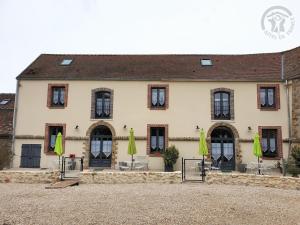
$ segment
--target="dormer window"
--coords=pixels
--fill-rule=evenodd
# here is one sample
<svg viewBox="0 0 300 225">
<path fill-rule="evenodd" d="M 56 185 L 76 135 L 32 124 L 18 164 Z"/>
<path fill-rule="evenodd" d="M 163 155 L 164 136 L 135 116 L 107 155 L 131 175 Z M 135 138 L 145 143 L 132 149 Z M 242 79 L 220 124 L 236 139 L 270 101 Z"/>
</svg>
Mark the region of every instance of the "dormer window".
<svg viewBox="0 0 300 225">
<path fill-rule="evenodd" d="M 201 65 L 204 66 L 212 66 L 213 64 L 211 59 L 201 59 Z"/>
<path fill-rule="evenodd" d="M 2 99 L 4 100 L 0 100 L 0 105 L 5 105 L 11 100 L 7 99 Z"/>
<path fill-rule="evenodd" d="M 71 59 L 63 59 L 60 64 L 61 65 L 70 65 L 71 64 L 73 60 Z"/>
</svg>

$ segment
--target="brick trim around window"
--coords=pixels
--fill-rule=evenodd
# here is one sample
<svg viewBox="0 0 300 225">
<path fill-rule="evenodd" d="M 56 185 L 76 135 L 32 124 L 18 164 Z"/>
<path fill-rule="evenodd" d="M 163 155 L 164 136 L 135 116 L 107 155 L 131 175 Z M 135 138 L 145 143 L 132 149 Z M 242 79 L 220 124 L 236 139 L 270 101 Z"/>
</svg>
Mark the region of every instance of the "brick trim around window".
<svg viewBox="0 0 300 225">
<path fill-rule="evenodd" d="M 106 88 L 96 88 L 98 89 L 93 89 L 91 93 L 91 119 L 100 119 L 98 120 L 112 119 L 113 117 L 113 107 L 114 91 L 112 89 Z M 99 92 L 102 91 L 109 92 L 110 94 L 110 117 L 104 118 L 97 118 L 95 117 L 95 113 L 96 101 L 95 96 L 97 92 Z"/>
<path fill-rule="evenodd" d="M 276 111 L 280 109 L 280 85 L 278 84 L 257 84 L 257 108 L 261 110 L 262 111 Z M 274 88 L 275 90 L 275 107 L 273 108 L 270 107 L 268 108 L 261 107 L 260 98 L 260 89 L 262 88 Z"/>
<path fill-rule="evenodd" d="M 165 148 L 169 147 L 168 146 L 168 125 L 166 124 L 148 124 L 147 127 L 147 155 L 149 155 L 151 157 L 161 157 L 161 154 L 159 153 L 151 153 L 150 146 L 151 138 L 151 134 L 150 129 L 153 127 L 161 127 L 165 128 Z"/>
<path fill-rule="evenodd" d="M 147 97 L 147 107 L 151 110 L 164 110 L 168 109 L 169 105 L 169 85 L 167 84 L 148 84 Z M 165 88 L 165 106 L 163 107 L 152 107 L 152 96 L 151 89 L 154 88 Z"/>
<path fill-rule="evenodd" d="M 227 120 L 225 119 L 215 119 L 214 114 L 214 94 L 217 92 L 228 92 L 230 95 L 230 120 L 234 120 L 235 116 L 234 115 L 234 90 L 226 88 L 215 88 L 210 91 L 211 93 L 211 120 Z"/>
<path fill-rule="evenodd" d="M 48 84 L 47 99 L 47 107 L 53 109 L 60 109 L 65 108 L 67 107 L 68 99 L 68 89 L 69 85 L 67 84 L 58 84 L 54 83 L 56 84 Z M 53 88 L 55 88 L 56 87 L 63 87 L 65 88 L 64 97 L 64 106 L 52 106 L 52 92 Z"/>
<path fill-rule="evenodd" d="M 277 130 L 277 157 L 262 157 L 263 160 L 278 160 L 282 159 L 283 155 L 282 142 L 283 144 L 282 137 L 282 130 L 281 126 L 259 126 L 258 128 L 260 139 L 262 139 L 262 130 L 265 129 L 273 129 Z"/>
<path fill-rule="evenodd" d="M 46 123 L 45 126 L 45 130 L 44 147 L 44 153 L 47 155 L 55 155 L 54 151 L 49 151 L 48 147 L 49 145 L 50 140 L 49 139 L 49 128 L 55 126 L 59 126 L 63 127 L 63 132 L 62 136 L 63 144 L 63 149 L 65 153 L 65 145 L 66 129 L 66 124 L 58 123 Z"/>
</svg>

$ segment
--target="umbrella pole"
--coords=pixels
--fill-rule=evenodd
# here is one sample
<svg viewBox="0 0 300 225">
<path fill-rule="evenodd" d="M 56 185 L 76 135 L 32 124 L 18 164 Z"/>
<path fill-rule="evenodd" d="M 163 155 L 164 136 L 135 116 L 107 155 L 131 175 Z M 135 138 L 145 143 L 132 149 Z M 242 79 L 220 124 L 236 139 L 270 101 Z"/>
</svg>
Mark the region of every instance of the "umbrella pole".
<svg viewBox="0 0 300 225">
<path fill-rule="evenodd" d="M 202 181 L 205 181 L 205 174 L 204 161 L 204 156 L 203 154 L 202 165 Z"/>
<path fill-rule="evenodd" d="M 131 169 L 132 171 L 133 167 L 133 154 L 130 156 L 132 156 Z"/>
<path fill-rule="evenodd" d="M 62 180 L 62 170 L 60 164 L 60 155 L 59 157 L 59 166 L 60 176 L 60 180 Z"/>
<path fill-rule="evenodd" d="M 260 173 L 259 160 L 259 156 L 258 159 L 258 172 L 259 176 L 261 173 Z"/>
</svg>

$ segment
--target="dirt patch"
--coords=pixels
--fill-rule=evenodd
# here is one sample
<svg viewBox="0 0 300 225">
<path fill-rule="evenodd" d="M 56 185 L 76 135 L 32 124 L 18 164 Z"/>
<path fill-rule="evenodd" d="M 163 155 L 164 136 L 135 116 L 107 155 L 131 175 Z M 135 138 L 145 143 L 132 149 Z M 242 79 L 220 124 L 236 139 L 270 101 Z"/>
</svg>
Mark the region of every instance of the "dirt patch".
<svg viewBox="0 0 300 225">
<path fill-rule="evenodd" d="M 37 184 L 0 184 L 0 224 L 211 224 L 240 224 L 300 224 L 300 191 L 292 190 L 283 190 L 271 188 L 222 185 L 192 184 L 99 184 L 82 185 L 56 190 L 45 189 L 45 185 Z"/>
</svg>

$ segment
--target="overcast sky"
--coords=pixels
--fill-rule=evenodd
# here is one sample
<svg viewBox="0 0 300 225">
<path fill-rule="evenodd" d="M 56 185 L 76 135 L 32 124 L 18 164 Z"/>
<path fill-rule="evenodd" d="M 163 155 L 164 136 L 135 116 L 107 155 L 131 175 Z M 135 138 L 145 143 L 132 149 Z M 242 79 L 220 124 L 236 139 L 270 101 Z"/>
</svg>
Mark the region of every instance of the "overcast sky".
<svg viewBox="0 0 300 225">
<path fill-rule="evenodd" d="M 15 92 L 15 77 L 31 63 L 40 53 L 69 53 L 102 54 L 200 54 L 208 53 L 215 54 L 234 54 L 268 52 L 273 52 L 285 50 L 300 46 L 300 0 L 285 0 L 281 1 L 263 0 L 169 0 L 72 0 L 0 0 L 0 92 Z M 269 8 L 277 5 L 285 7 L 291 11 L 295 22 L 292 33 L 282 40 L 275 40 L 264 34 L 261 25 L 261 20 L 264 12 Z"/>
</svg>

